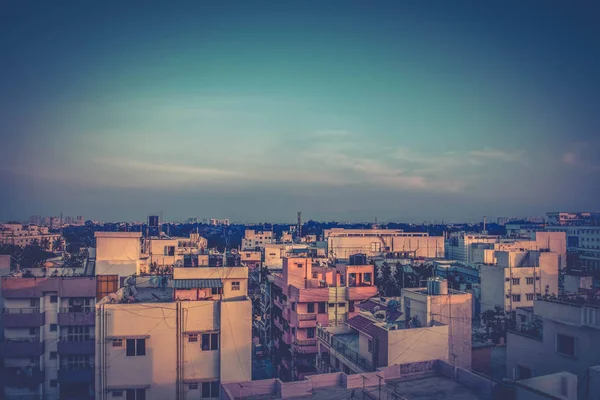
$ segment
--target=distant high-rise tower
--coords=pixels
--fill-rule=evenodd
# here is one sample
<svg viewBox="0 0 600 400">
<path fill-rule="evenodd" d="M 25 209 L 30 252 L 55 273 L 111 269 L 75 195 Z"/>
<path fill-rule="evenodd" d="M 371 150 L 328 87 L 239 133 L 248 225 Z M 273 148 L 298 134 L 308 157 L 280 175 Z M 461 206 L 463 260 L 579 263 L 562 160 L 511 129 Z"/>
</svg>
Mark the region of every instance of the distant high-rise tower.
<svg viewBox="0 0 600 400">
<path fill-rule="evenodd" d="M 153 236 L 159 236 L 160 234 L 160 221 L 159 216 L 153 215 L 152 215 L 148 217 L 148 236 L 152 237 Z"/>
<path fill-rule="evenodd" d="M 301 212 L 297 212 L 297 235 L 299 238 L 302 237 L 302 227 L 301 216 Z"/>
</svg>

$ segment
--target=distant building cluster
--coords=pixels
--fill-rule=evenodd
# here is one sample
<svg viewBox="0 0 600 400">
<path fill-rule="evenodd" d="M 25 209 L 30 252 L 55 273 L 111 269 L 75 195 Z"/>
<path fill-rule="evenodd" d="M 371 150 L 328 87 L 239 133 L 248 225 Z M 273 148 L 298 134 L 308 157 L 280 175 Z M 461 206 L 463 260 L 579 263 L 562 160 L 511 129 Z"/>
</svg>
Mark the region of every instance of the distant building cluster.
<svg viewBox="0 0 600 400">
<path fill-rule="evenodd" d="M 48 227 L 44 226 L 31 225 L 13 224 L 0 224 L 0 243 L 7 245 L 14 245 L 22 247 L 38 243 L 44 250 L 50 251 L 54 251 L 62 248 L 64 240 L 59 233 L 50 233 Z"/>
<path fill-rule="evenodd" d="M 29 224 L 40 226 L 44 226 L 48 227 L 52 229 L 57 229 L 63 226 L 76 225 L 84 225 L 85 221 L 83 216 L 66 216 L 62 217 L 58 216 L 50 217 L 43 217 L 39 215 L 31 215 L 29 218 Z"/>
<path fill-rule="evenodd" d="M 431 237 L 427 232 L 407 232 L 397 229 L 326 229 L 317 235 L 302 235 L 302 222 L 279 235 L 270 230 L 246 229 L 240 248 L 215 251 L 197 231 L 178 238 L 163 233 L 157 215 L 149 218 L 146 232 L 95 232 L 95 245 L 79 254 L 80 263 L 58 254 L 34 271 L 10 271 L 11 257 L 0 257 L 2 311 L 0 322 L 1 389 L 4 399 L 78 400 L 83 399 L 124 400 L 300 398 L 323 399 L 364 398 L 379 399 L 444 398 L 477 399 L 558 399 L 597 398 L 600 394 L 600 352 L 592 351 L 600 336 L 600 288 L 597 271 L 600 229 L 591 213 L 548 213 L 548 223 L 526 221 L 506 223 L 507 236 L 465 231 Z M 4 224 L 0 238 L 22 245 L 48 233 L 49 226 Z"/>
</svg>

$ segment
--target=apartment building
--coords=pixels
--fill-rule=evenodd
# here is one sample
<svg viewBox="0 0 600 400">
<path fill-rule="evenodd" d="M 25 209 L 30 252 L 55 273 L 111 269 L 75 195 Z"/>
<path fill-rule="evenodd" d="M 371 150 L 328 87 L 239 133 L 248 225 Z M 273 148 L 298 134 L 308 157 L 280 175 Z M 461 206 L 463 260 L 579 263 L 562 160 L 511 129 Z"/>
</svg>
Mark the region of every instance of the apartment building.
<svg viewBox="0 0 600 400">
<path fill-rule="evenodd" d="M 378 256 L 387 253 L 396 253 L 415 258 L 444 258 L 444 237 L 430 237 L 428 233 L 408 233 L 401 230 L 389 229 L 355 229 L 333 228 L 324 230 L 324 238 L 327 243 L 327 255 L 343 260 L 355 254 L 365 254 L 370 257 Z"/>
<path fill-rule="evenodd" d="M 123 287 L 100 300 L 97 305 L 96 346 L 96 399 L 104 400 L 125 398 L 129 400 L 196 399 L 215 399 L 220 397 L 220 383 L 251 380 L 252 334 L 252 303 L 248 296 L 248 268 L 243 266 L 217 266 L 214 257 L 206 266 L 200 259 L 190 267 L 174 267 L 172 275 L 132 276 L 125 280 Z"/>
<path fill-rule="evenodd" d="M 596 271 L 600 270 L 600 226 L 580 226 L 556 225 L 554 226 L 549 226 L 545 229 L 552 232 L 562 232 L 566 235 L 569 251 L 577 256 L 575 259 L 577 263 L 572 263 L 569 268 L 581 269 L 585 269 L 589 271 Z"/>
<path fill-rule="evenodd" d="M 596 296 L 580 295 L 544 296 L 538 296 L 534 302 L 533 310 L 529 317 L 523 316 L 523 320 L 519 319 L 517 329 L 509 331 L 507 338 L 507 376 L 516 379 L 524 379 L 566 371 L 576 375 L 581 380 L 585 380 L 589 375 L 589 369 L 600 364 L 600 352 L 594 350 L 600 340 L 600 306 Z M 584 389 L 585 385 L 579 388 Z"/>
<path fill-rule="evenodd" d="M 264 267 L 270 270 L 281 270 L 283 267 L 283 259 L 286 257 L 296 257 L 301 256 L 316 258 L 327 258 L 327 251 L 322 242 L 319 243 L 302 243 L 298 244 L 282 243 L 273 243 L 264 245 Z"/>
<path fill-rule="evenodd" d="M 11 400 L 43 399 L 48 400 L 76 400 L 93 398 L 94 390 L 94 307 L 96 295 L 96 280 L 92 269 L 86 266 L 75 270 L 68 268 L 51 277 L 37 276 L 25 277 L 19 274 L 1 277 L 1 292 L 4 299 L 3 318 L 4 338 L 0 345 L 0 352 L 5 361 L 1 379 L 4 384 L 2 399 Z"/>
<path fill-rule="evenodd" d="M 272 299 L 273 337 L 277 358 L 273 364 L 279 365 L 279 375 L 286 380 L 298 380 L 316 372 L 317 337 L 316 332 L 317 324 L 324 326 L 341 324 L 359 313 L 356 304 L 377 294 L 377 289 L 374 285 L 374 266 L 364 265 L 314 263 L 313 258 L 303 257 L 285 257 L 281 274 L 275 274 L 271 295 Z"/>
<path fill-rule="evenodd" d="M 0 227 L 0 244 L 7 244 L 21 246 L 21 247 L 29 245 L 36 242 L 49 251 L 53 251 L 62 246 L 63 240 L 60 234 L 56 233 L 49 233 L 48 227 L 43 227 L 35 225 L 7 224 L 2 224 Z"/>
<path fill-rule="evenodd" d="M 242 238 L 242 250 L 254 250 L 258 248 L 263 248 L 266 244 L 274 243 L 273 232 L 271 231 L 259 231 L 247 229 L 246 228 L 244 238 Z"/>
<path fill-rule="evenodd" d="M 558 294 L 558 276 L 560 259 L 558 253 L 539 251 L 493 251 L 494 264 L 480 265 L 479 270 L 481 286 L 481 311 L 493 310 L 495 306 L 501 306 L 507 311 L 514 311 L 518 307 L 524 307 L 533 306 L 533 302 L 537 294 Z"/>
<path fill-rule="evenodd" d="M 318 326 L 318 345 L 317 368 L 320 373 L 342 372 L 348 374 L 371 372 L 389 365 L 418 362 L 441 359 L 461 368 L 470 369 L 471 363 L 471 294 L 448 289 L 446 280 L 431 279 L 426 288 L 404 289 L 401 298 L 374 298 L 356 306 L 361 312 L 338 326 Z"/>
</svg>

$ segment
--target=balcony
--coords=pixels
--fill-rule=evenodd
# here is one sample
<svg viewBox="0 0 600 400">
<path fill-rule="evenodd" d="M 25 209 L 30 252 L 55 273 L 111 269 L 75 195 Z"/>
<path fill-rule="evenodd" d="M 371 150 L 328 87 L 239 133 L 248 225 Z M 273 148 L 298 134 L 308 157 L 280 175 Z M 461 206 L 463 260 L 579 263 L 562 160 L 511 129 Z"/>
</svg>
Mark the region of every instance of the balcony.
<svg viewBox="0 0 600 400">
<path fill-rule="evenodd" d="M 62 339 L 58 342 L 58 352 L 61 356 L 80 355 L 91 355 L 95 353 L 95 343 L 94 338 L 89 338 L 88 340 L 76 341 L 70 341 Z"/>
<path fill-rule="evenodd" d="M 58 324 L 62 326 L 72 326 L 76 325 L 83 326 L 95 326 L 95 313 L 93 308 L 89 307 L 85 307 L 83 308 L 79 308 L 80 311 L 76 311 L 72 308 L 61 308 L 58 317 Z"/>
<path fill-rule="evenodd" d="M 284 331 L 282 335 L 282 338 L 283 342 L 289 345 L 291 344 L 293 340 L 292 336 L 290 332 L 286 332 Z"/>
<path fill-rule="evenodd" d="M 5 339 L 0 345 L 0 356 L 7 358 L 27 358 L 38 357 L 44 353 L 44 342 L 41 342 L 39 337 L 33 337 L 35 338 L 12 339 Z"/>
<path fill-rule="evenodd" d="M 295 340 L 293 346 L 294 350 L 298 353 L 310 354 L 311 353 L 317 353 L 317 340 L 315 339 L 297 339 L 299 340 Z"/>
<path fill-rule="evenodd" d="M 60 383 L 90 383 L 94 382 L 94 369 L 92 365 L 86 365 L 78 368 L 63 366 L 61 366 L 58 372 L 58 379 Z"/>
<path fill-rule="evenodd" d="M 274 324 L 279 330 L 283 332 L 284 330 L 282 323 L 282 321 L 278 318 L 274 318 L 273 320 Z"/>
<path fill-rule="evenodd" d="M 45 313 L 36 308 L 3 308 L 3 324 L 5 328 L 26 328 L 39 327 L 44 325 L 45 317 Z"/>
<path fill-rule="evenodd" d="M 332 342 L 332 349 L 334 349 L 336 353 L 341 354 L 345 358 L 356 366 L 365 371 L 373 371 L 374 369 L 372 363 L 360 355 L 343 341 L 333 335 Z M 358 342 L 358 337 L 351 342 Z M 342 336 L 347 336 L 348 338 L 352 335 L 339 335 Z"/>
<path fill-rule="evenodd" d="M 2 372 L 3 380 L 7 387 L 16 387 L 20 388 L 24 387 L 35 388 L 39 385 L 44 382 L 45 377 L 44 371 L 38 366 L 32 366 L 28 367 L 5 367 Z"/>
<path fill-rule="evenodd" d="M 297 314 L 297 327 L 300 328 L 307 328 L 316 327 L 317 321 L 317 314 Z"/>
</svg>

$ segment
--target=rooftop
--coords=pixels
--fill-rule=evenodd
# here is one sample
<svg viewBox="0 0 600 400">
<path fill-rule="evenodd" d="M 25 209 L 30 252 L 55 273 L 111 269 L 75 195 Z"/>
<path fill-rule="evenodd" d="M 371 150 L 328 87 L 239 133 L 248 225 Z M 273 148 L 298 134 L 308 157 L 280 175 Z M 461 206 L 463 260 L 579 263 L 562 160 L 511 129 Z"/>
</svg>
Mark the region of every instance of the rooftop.
<svg viewBox="0 0 600 400">
<path fill-rule="evenodd" d="M 223 398 L 241 400 L 294 398 L 298 399 L 327 400 L 350 398 L 370 398 L 410 400 L 423 399 L 466 400 L 479 400 L 490 399 L 495 383 L 484 377 L 461 369 L 454 379 L 452 366 L 442 361 L 432 361 L 389 366 L 375 372 L 350 375 L 341 373 L 325 374 L 310 376 L 305 381 L 283 382 L 276 379 L 236 383 L 223 384 Z"/>
</svg>

